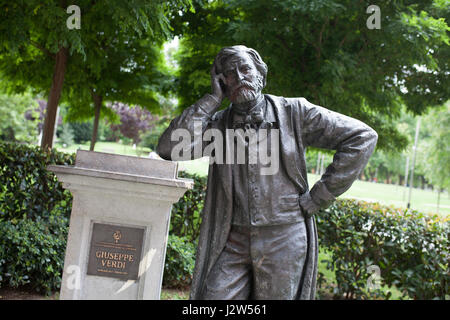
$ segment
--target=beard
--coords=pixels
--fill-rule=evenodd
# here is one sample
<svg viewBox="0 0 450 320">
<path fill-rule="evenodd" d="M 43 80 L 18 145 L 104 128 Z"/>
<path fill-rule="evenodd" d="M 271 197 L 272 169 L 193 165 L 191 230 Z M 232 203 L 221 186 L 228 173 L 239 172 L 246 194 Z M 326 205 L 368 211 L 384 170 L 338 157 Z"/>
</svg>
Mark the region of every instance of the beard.
<svg viewBox="0 0 450 320">
<path fill-rule="evenodd" d="M 227 95 L 230 101 L 233 103 L 239 104 L 254 100 L 256 99 L 261 92 L 263 87 L 263 77 L 259 75 L 252 81 L 243 80 L 238 84 L 229 90 L 227 90 Z"/>
<path fill-rule="evenodd" d="M 256 90 L 247 88 L 248 87 L 242 87 L 235 91 L 239 91 L 234 94 L 234 96 L 233 103 L 237 103 L 238 104 L 243 103 L 254 100 L 258 96 L 258 92 Z"/>
</svg>

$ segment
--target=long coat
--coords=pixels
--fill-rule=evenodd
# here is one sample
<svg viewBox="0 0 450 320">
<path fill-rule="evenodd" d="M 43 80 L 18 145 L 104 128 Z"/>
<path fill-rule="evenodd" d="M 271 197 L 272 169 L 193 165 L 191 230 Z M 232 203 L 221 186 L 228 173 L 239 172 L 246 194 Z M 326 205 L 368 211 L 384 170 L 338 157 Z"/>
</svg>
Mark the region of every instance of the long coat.
<svg viewBox="0 0 450 320">
<path fill-rule="evenodd" d="M 309 192 L 313 200 L 324 208 L 330 204 L 335 198 L 347 190 L 363 169 L 376 145 L 377 135 L 375 131 L 360 121 L 309 103 L 305 98 L 286 98 L 269 95 L 265 95 L 268 102 L 272 104 L 275 116 L 279 126 L 280 152 L 280 165 L 284 168 L 301 195 Z M 202 221 L 190 297 L 192 299 L 202 299 L 205 283 L 208 275 L 225 246 L 230 231 L 233 211 L 232 164 L 222 164 L 212 163 L 209 169 L 207 190 L 202 217 Z M 307 300 L 315 298 L 318 252 L 318 242 L 315 218 L 312 216 L 305 219 L 307 234 L 307 254 L 297 298 Z M 307 180 L 305 152 L 307 146 L 337 150 L 333 162 L 328 166 L 326 172 L 310 191 Z M 189 108 L 179 117 L 175 119 L 161 137 L 157 150 L 161 157 L 169 159 L 173 143 L 169 139 L 173 130 L 180 127 L 192 130 L 192 121 L 198 118 L 195 104 Z M 227 128 L 231 128 L 232 113 L 230 107 L 207 119 L 204 130 L 208 127 L 218 129 L 224 133 Z"/>
</svg>

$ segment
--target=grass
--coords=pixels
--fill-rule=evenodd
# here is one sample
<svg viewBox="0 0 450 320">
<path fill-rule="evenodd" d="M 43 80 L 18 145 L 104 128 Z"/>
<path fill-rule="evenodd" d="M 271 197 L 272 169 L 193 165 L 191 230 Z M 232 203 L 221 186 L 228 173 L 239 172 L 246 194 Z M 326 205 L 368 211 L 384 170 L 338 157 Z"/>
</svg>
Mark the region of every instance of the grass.
<svg viewBox="0 0 450 320">
<path fill-rule="evenodd" d="M 160 299 L 163 300 L 188 300 L 189 298 L 189 288 L 183 289 L 170 289 L 164 288 L 161 290 L 161 294 Z"/>
<path fill-rule="evenodd" d="M 409 189 L 402 186 L 380 183 L 374 183 L 365 181 L 357 180 L 348 191 L 341 195 L 342 198 L 350 198 L 373 202 L 378 202 L 382 204 L 406 209 L 407 205 Z M 437 192 L 429 190 L 424 190 L 417 188 L 413 188 L 411 195 L 411 209 L 426 213 L 432 214 L 437 213 Z M 441 193 L 440 202 L 439 214 L 444 217 L 450 215 L 450 196 L 446 193 Z M 308 179 L 311 185 L 320 178 L 318 175 L 308 174 Z"/>
<path fill-rule="evenodd" d="M 378 202 L 382 204 L 403 208 L 407 207 L 407 202 L 409 190 L 402 186 L 380 183 L 374 183 L 357 180 L 347 192 L 340 196 L 343 198 L 351 198 L 374 202 Z M 412 190 L 411 203 L 411 208 L 424 213 L 437 213 L 437 193 L 430 190 L 424 190 L 415 188 Z M 145 157 L 152 151 L 148 148 L 138 147 L 135 149 L 130 145 L 125 145 L 113 142 L 96 142 L 95 151 L 102 152 Z M 204 176 L 208 174 L 209 161 L 207 157 L 191 161 L 179 161 L 179 169 L 187 172 Z M 450 215 L 450 198 L 447 192 L 441 194 L 439 213 L 442 217 Z M 78 149 L 89 150 L 89 142 L 82 144 L 75 144 L 68 147 L 64 147 L 58 143 L 54 146 L 60 151 L 72 153 Z M 314 174 L 308 174 L 308 180 L 311 187 L 320 177 Z"/>
<path fill-rule="evenodd" d="M 352 198 L 372 202 L 378 202 L 382 204 L 406 209 L 409 189 L 402 186 L 380 183 L 375 183 L 358 180 L 356 180 L 349 190 L 339 197 L 346 198 Z M 413 188 L 411 199 L 411 208 L 418 211 L 432 214 L 437 212 L 437 192 Z M 180 170 L 184 170 L 190 173 L 195 173 L 201 175 L 207 175 L 208 171 L 208 158 L 202 158 L 191 161 L 180 161 L 179 166 Z M 442 216 L 448 216 L 450 213 L 450 198 L 447 192 L 441 194 L 439 213 Z M 320 177 L 314 174 L 308 174 L 308 180 L 311 187 Z"/>
<path fill-rule="evenodd" d="M 140 147 L 133 148 L 133 146 L 129 145 L 124 145 L 119 143 L 113 142 L 97 142 L 94 151 L 101 152 L 119 154 L 123 155 L 136 156 L 146 157 L 151 152 L 150 148 Z M 55 147 L 58 151 L 70 153 L 75 153 L 79 149 L 85 150 L 89 150 L 90 142 L 87 142 L 83 144 L 75 144 L 65 147 L 58 143 L 55 144 Z"/>
</svg>

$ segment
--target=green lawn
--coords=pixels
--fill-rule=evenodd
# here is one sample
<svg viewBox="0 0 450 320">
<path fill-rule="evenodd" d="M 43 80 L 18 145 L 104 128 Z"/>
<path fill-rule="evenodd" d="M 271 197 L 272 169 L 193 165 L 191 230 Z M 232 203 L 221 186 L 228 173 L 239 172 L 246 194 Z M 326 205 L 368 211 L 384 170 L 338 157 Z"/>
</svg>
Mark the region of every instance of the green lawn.
<svg viewBox="0 0 450 320">
<path fill-rule="evenodd" d="M 403 208 L 407 208 L 407 202 L 409 189 L 407 189 L 402 186 L 379 183 L 374 183 L 357 180 L 348 191 L 344 193 L 341 197 L 346 198 L 353 198 L 373 202 L 378 202 L 382 204 Z M 429 190 L 417 189 L 413 188 L 411 198 L 411 208 L 426 213 L 437 213 L 437 193 Z M 202 175 L 206 175 L 208 171 L 208 161 L 206 157 L 198 160 L 188 161 L 183 161 L 179 162 L 179 166 L 180 170 L 184 170 L 190 173 L 196 173 Z M 450 198 L 448 193 L 441 193 L 439 214 L 447 217 L 450 213 Z M 308 181 L 311 187 L 320 177 L 314 174 L 308 174 Z"/>
<path fill-rule="evenodd" d="M 396 185 L 378 183 L 374 183 L 357 180 L 348 191 L 344 193 L 341 197 L 346 198 L 353 198 L 373 202 L 378 202 L 382 204 L 403 208 L 407 207 L 407 202 L 409 189 Z M 437 213 L 437 193 L 429 190 L 413 189 L 411 199 L 411 208 L 426 213 Z M 124 145 L 113 142 L 97 142 L 94 151 L 146 157 L 151 150 L 148 148 L 137 147 L 135 150 L 131 145 Z M 179 161 L 179 169 L 184 170 L 190 173 L 195 173 L 201 175 L 207 175 L 209 161 L 207 157 L 191 161 Z M 450 196 L 446 193 L 442 193 L 440 201 L 439 214 L 447 217 L 450 213 Z M 75 144 L 68 147 L 64 148 L 59 144 L 54 145 L 58 150 L 66 152 L 76 152 L 76 149 L 89 150 L 89 143 L 83 144 Z M 308 174 L 308 180 L 311 187 L 320 177 L 314 174 Z"/>
<path fill-rule="evenodd" d="M 131 145 L 125 145 L 113 142 L 97 142 L 94 151 L 100 152 L 120 154 L 125 155 L 146 157 L 151 150 L 148 148 L 137 147 L 135 150 Z M 85 150 L 89 150 L 90 144 L 91 143 L 87 142 L 83 144 L 74 144 L 64 148 L 61 144 L 57 143 L 55 144 L 55 148 L 59 151 L 70 153 L 75 153 L 79 149 Z"/>
<path fill-rule="evenodd" d="M 189 298 L 189 290 L 188 288 L 184 289 L 172 289 L 162 288 L 160 299 L 163 300 L 188 300 Z"/>
<path fill-rule="evenodd" d="M 402 186 L 380 183 L 375 183 L 357 180 L 348 191 L 344 193 L 341 197 L 358 199 L 373 202 L 378 202 L 383 204 L 406 209 L 409 189 Z M 411 196 L 411 208 L 424 213 L 437 213 L 437 192 L 415 188 L 413 188 Z M 441 193 L 440 201 L 439 214 L 442 216 L 448 216 L 450 213 L 450 198 L 448 193 Z M 308 180 L 311 185 L 320 178 L 318 175 L 308 174 Z"/>
</svg>

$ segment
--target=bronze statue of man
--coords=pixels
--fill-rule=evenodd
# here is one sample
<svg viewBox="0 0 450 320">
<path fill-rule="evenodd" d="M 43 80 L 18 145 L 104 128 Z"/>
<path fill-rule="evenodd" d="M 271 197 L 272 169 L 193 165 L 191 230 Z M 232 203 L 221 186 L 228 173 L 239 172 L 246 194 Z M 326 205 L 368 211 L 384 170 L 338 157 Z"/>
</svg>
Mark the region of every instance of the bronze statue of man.
<svg viewBox="0 0 450 320">
<path fill-rule="evenodd" d="M 190 299 L 314 299 L 316 286 L 318 245 L 314 214 L 330 205 L 336 198 L 347 190 L 362 171 L 374 149 L 377 141 L 377 133 L 368 126 L 357 120 L 310 103 L 304 98 L 286 98 L 260 93 L 266 84 L 267 66 L 255 50 L 240 45 L 223 48 L 216 57 L 211 71 L 212 93 L 207 94 L 172 121 L 169 127 L 161 136 L 157 149 L 158 154 L 164 159 L 175 160 L 172 152 L 178 141 L 173 135 L 177 129 L 183 129 L 193 137 L 200 126 L 201 134 L 212 128 L 227 137 L 230 130 L 240 130 L 244 132 L 267 132 L 266 142 L 270 141 L 269 150 L 279 165 L 269 174 L 262 174 L 262 168 L 268 165 L 258 160 L 251 162 L 252 153 L 248 139 L 244 142 L 245 158 L 243 162 L 217 161 L 210 164 L 207 189 Z M 337 150 L 332 161 L 321 178 L 310 190 L 308 185 L 305 152 L 307 146 Z M 229 141 L 216 145 L 216 151 L 230 155 L 235 160 L 235 154 L 227 147 L 239 148 L 236 135 Z M 194 140 L 183 150 L 205 148 L 205 141 Z M 217 111 L 225 96 L 232 102 L 225 110 Z M 197 152 L 191 158 L 203 156 Z M 217 150 L 222 145 L 224 150 Z"/>
</svg>

